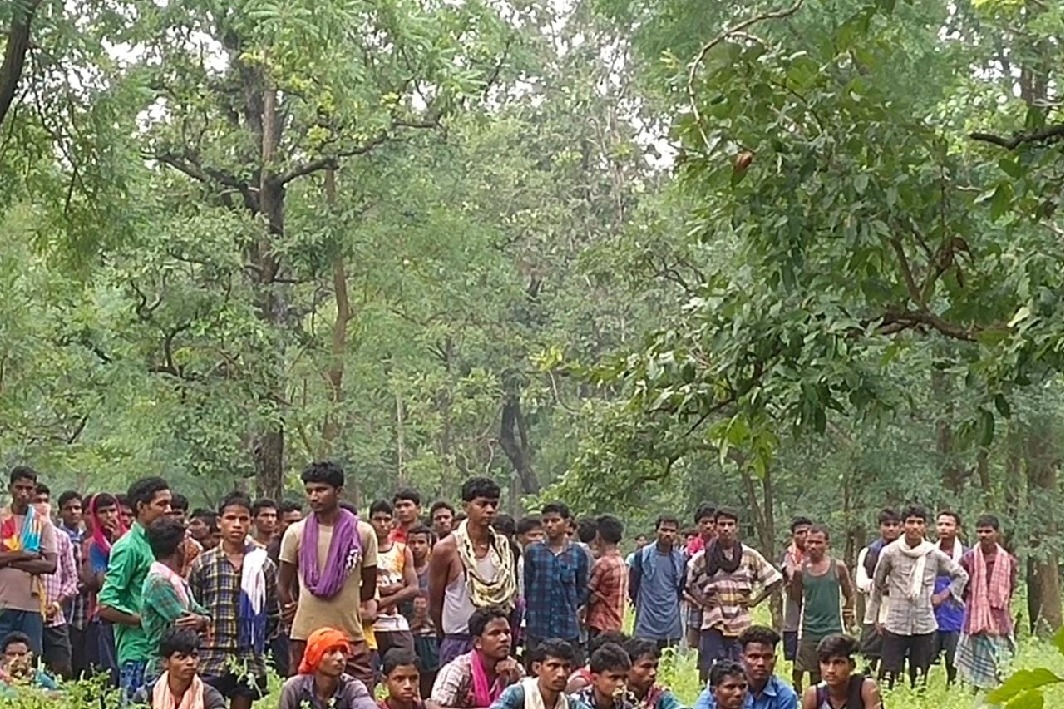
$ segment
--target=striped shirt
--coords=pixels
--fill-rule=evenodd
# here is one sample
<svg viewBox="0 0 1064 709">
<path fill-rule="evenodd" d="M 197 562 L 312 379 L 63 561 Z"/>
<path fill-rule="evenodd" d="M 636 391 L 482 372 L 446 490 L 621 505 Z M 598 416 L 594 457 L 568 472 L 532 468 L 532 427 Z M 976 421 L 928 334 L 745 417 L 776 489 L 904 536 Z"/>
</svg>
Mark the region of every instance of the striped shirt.
<svg viewBox="0 0 1064 709">
<path fill-rule="evenodd" d="M 703 614 L 702 630 L 715 629 L 728 637 L 735 637 L 752 625 L 752 616 L 745 602 L 749 601 L 755 586 L 766 588 L 783 580 L 780 572 L 768 562 L 760 552 L 745 545 L 740 545 L 742 557 L 737 569 L 730 573 L 720 570 L 706 580 L 700 591 L 710 600 Z M 705 564 L 705 551 L 695 557 Z"/>
</svg>

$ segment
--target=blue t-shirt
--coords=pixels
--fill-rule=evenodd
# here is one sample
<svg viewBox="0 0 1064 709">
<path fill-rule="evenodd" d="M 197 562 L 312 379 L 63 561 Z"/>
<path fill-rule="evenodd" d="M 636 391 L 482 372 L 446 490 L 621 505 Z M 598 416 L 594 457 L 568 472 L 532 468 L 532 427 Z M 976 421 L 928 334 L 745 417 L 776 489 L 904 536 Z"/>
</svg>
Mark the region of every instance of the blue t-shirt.
<svg viewBox="0 0 1064 709">
<path fill-rule="evenodd" d="M 963 629 L 964 605 L 951 595 L 941 604 L 934 609 L 939 632 L 959 632 Z M 938 575 L 935 580 L 934 593 L 937 594 L 949 588 L 952 579 L 947 575 Z M 955 544 L 961 547 L 961 556 L 968 550 L 956 540 Z"/>
<path fill-rule="evenodd" d="M 752 691 L 748 692 L 743 704 L 743 709 L 798 709 L 798 696 L 792 687 L 773 675 L 759 694 L 755 697 Z M 711 690 L 708 685 L 698 697 L 693 709 L 716 709 L 716 702 Z"/>
</svg>

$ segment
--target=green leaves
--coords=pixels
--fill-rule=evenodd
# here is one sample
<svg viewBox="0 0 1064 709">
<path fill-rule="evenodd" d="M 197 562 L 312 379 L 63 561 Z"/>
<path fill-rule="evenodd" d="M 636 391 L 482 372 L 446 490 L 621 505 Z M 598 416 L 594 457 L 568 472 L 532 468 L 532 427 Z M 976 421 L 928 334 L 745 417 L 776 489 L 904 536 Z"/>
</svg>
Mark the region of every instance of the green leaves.
<svg viewBox="0 0 1064 709">
<path fill-rule="evenodd" d="M 1002 704 L 1008 709 L 1039 709 L 1044 705 L 1044 700 L 1041 690 L 1052 685 L 1064 683 L 1064 680 L 1046 668 L 1039 668 L 1031 670 L 1017 670 L 999 687 L 987 694 L 987 701 L 996 704 Z"/>
</svg>

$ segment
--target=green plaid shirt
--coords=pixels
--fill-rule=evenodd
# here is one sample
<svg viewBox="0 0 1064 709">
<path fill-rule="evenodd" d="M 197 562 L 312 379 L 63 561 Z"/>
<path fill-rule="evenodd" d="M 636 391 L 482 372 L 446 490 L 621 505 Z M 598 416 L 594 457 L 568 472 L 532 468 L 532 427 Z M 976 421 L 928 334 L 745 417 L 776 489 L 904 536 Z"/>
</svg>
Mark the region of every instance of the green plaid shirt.
<svg viewBox="0 0 1064 709">
<path fill-rule="evenodd" d="M 239 648 L 239 611 L 241 572 L 232 566 L 221 547 L 200 554 L 193 563 L 189 573 L 188 581 L 193 595 L 206 609 L 212 620 L 210 632 L 200 651 L 200 675 L 207 677 L 219 677 L 231 672 L 266 677 L 265 655 L 255 653 L 253 648 Z M 277 566 L 268 558 L 263 568 L 265 577 L 267 625 L 271 628 L 279 616 L 277 589 Z"/>
<path fill-rule="evenodd" d="M 166 630 L 171 627 L 176 620 L 188 614 L 209 615 L 208 611 L 198 603 L 186 586 L 187 604 L 182 601 L 169 578 L 155 571 L 150 571 L 144 582 L 142 596 L 141 627 L 144 631 L 151 646 L 157 649 L 160 641 Z M 160 673 L 155 669 L 159 661 L 158 656 L 153 656 L 149 663 L 150 676 L 156 676 Z"/>
</svg>

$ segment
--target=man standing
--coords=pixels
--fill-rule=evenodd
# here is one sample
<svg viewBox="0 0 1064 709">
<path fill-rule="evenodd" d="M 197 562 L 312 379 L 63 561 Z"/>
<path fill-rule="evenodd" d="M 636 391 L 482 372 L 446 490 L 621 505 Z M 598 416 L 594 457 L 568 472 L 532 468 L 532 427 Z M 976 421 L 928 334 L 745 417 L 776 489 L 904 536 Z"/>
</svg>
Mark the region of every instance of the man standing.
<svg viewBox="0 0 1064 709">
<path fill-rule="evenodd" d="M 131 701 L 151 677 L 144 677 L 148 662 L 159 649 L 152 646 L 140 621 L 144 581 L 155 559 L 146 535 L 146 528 L 169 512 L 171 494 L 168 483 L 160 477 L 150 477 L 136 481 L 130 486 L 127 497 L 134 519 L 129 531 L 113 544 L 102 588 L 98 596 L 98 612 L 101 618 L 113 624 L 119 674 L 119 685 L 127 701 Z"/>
<path fill-rule="evenodd" d="M 858 555 L 855 584 L 860 593 L 870 596 L 873 585 L 873 576 L 880 555 L 886 546 L 898 539 L 901 532 L 901 522 L 899 514 L 893 509 L 885 508 L 878 514 L 879 538 L 863 549 Z M 872 614 L 872 607 L 870 601 L 866 600 L 860 643 L 861 653 L 870 664 L 871 670 L 875 671 L 879 663 L 882 647 L 882 638 L 877 627 L 884 622 L 889 608 L 889 597 L 883 596 L 877 616 Z"/>
<path fill-rule="evenodd" d="M 404 488 L 393 494 L 392 505 L 394 517 L 391 538 L 405 544 L 409 530 L 420 523 L 421 507 L 421 499 L 418 491 L 408 488 Z"/>
<path fill-rule="evenodd" d="M 1017 560 L 999 545 L 1000 522 L 994 515 L 984 515 L 976 521 L 977 546 L 964 555 L 960 565 L 969 573 L 970 581 L 965 590 L 965 607 L 962 632 L 957 651 L 957 668 L 962 678 L 979 689 L 991 689 L 1002 681 L 1002 663 L 1015 649 L 1010 604 L 1017 587 L 1018 567 Z"/>
<path fill-rule="evenodd" d="M 742 706 L 748 706 L 752 709 L 798 709 L 798 694 L 774 673 L 776 661 L 776 650 L 781 638 L 773 629 L 762 626 L 750 626 L 740 635 L 738 641 L 741 648 L 741 660 L 748 685 L 748 701 Z M 693 709 L 716 709 L 718 705 L 713 692 L 708 687 L 699 695 Z"/>
<path fill-rule="evenodd" d="M 436 536 L 437 540 L 441 540 L 447 536 L 452 532 L 454 527 L 455 509 L 450 503 L 441 500 L 434 503 L 430 509 L 430 515 L 433 532 Z"/>
<path fill-rule="evenodd" d="M 187 577 L 192 563 L 202 552 L 204 547 L 194 538 L 190 530 L 186 530 L 186 536 L 182 544 L 182 550 L 183 566 L 180 572 L 182 576 Z M 168 516 L 186 528 L 188 525 L 189 501 L 185 495 L 172 492 L 170 507 Z"/>
<path fill-rule="evenodd" d="M 814 525 L 809 528 L 804 541 L 804 558 L 799 567 L 789 566 L 785 572 L 790 578 L 789 595 L 798 601 L 800 612 L 800 641 L 793 674 L 795 691 L 802 692 L 802 674 L 809 673 L 811 686 L 821 681 L 817 651 L 818 642 L 827 636 L 844 632 L 845 625 L 853 622 L 856 595 L 848 569 L 844 562 L 827 555 L 829 535 L 825 527 Z"/>
<path fill-rule="evenodd" d="M 558 638 L 566 641 L 575 648 L 579 647 L 580 629 L 580 610 L 588 601 L 589 558 L 585 549 L 571 541 L 568 534 L 571 517 L 568 507 L 559 501 L 544 505 L 541 514 L 546 537 L 544 541 L 529 546 L 524 552 L 524 578 L 525 590 L 526 652 L 531 654 L 537 644 L 551 638 Z"/>
<path fill-rule="evenodd" d="M 716 661 L 727 659 L 738 659 L 742 653 L 737 637 L 753 623 L 750 610 L 758 605 L 782 585 L 783 577 L 758 551 L 741 543 L 738 539 L 738 514 L 734 509 L 722 508 L 716 512 L 717 540 L 693 561 L 686 591 L 703 606 L 703 620 L 698 652 L 700 677 L 708 678 L 710 669 Z M 762 591 L 755 596 L 753 592 L 758 585 Z"/>
<path fill-rule="evenodd" d="M 82 549 L 85 539 L 85 533 L 83 527 L 83 499 L 79 493 L 73 490 L 66 490 L 58 498 L 60 522 L 58 531 L 65 533 L 71 542 L 75 566 L 79 575 L 76 594 L 63 609 L 68 625 L 72 654 L 72 672 L 74 677 L 79 677 L 88 671 L 89 648 L 87 644 L 88 608 L 87 590 L 80 578 L 80 571 L 82 567 Z"/>
<path fill-rule="evenodd" d="M 267 555 L 277 568 L 280 569 L 280 554 L 281 544 L 288 527 L 302 520 L 302 506 L 296 502 L 288 500 L 282 502 L 278 511 L 277 533 L 267 546 Z M 275 671 L 282 677 L 289 677 L 289 638 L 290 624 L 282 618 L 277 624 L 270 642 L 271 658 Z"/>
<path fill-rule="evenodd" d="M 606 631 L 618 631 L 622 629 L 624 612 L 627 595 L 628 572 L 618 547 L 619 543 L 623 537 L 623 524 L 617 517 L 610 515 L 601 515 L 597 521 L 597 526 L 602 552 L 593 567 L 589 584 L 590 592 L 586 624 L 591 638 Z"/>
<path fill-rule="evenodd" d="M 261 498 L 254 502 L 251 509 L 251 516 L 252 526 L 251 535 L 254 541 L 266 549 L 273 541 L 277 531 L 278 521 L 278 511 L 277 504 L 270 498 Z"/>
<path fill-rule="evenodd" d="M 706 548 L 716 538 L 716 507 L 710 503 L 705 502 L 700 504 L 694 516 L 694 520 L 698 534 L 685 546 L 685 554 L 687 559 L 688 567 L 695 556 Z M 697 647 L 703 615 L 701 605 L 685 591 L 683 604 L 685 613 L 684 629 L 687 647 Z"/>
<path fill-rule="evenodd" d="M 42 637 L 43 659 L 47 668 L 52 674 L 69 680 L 73 677 L 72 662 L 72 651 L 69 624 L 64 610 L 78 594 L 79 577 L 72 544 L 68 535 L 63 532 L 57 532 L 57 568 L 54 573 L 41 576 L 44 604 L 44 627 Z M 37 514 L 43 519 L 51 519 L 50 488 L 39 482 L 34 504 Z"/>
<path fill-rule="evenodd" d="M 42 654 L 43 622 L 40 594 L 43 590 L 38 576 L 55 573 L 57 566 L 57 535 L 54 527 L 46 517 L 42 517 L 32 504 L 37 488 L 37 473 L 29 467 L 19 466 L 11 470 L 9 481 L 11 504 L 0 510 L 0 638 L 14 632 L 22 632 L 29 638 L 31 651 L 38 656 Z"/>
<path fill-rule="evenodd" d="M 372 527 L 360 521 L 357 516 L 341 508 L 339 498 L 344 486 L 344 470 L 334 462 L 316 462 L 307 467 L 301 475 L 312 513 L 304 520 L 289 527 L 282 543 L 278 590 L 283 618 L 291 622 L 289 673 L 295 671 L 300 665 L 310 634 L 319 628 L 330 627 L 341 630 L 349 642 L 348 672 L 369 687 L 375 685 L 375 669 L 371 663 L 371 653 L 364 639 L 359 609 L 361 602 L 373 600 L 376 590 L 377 568 L 377 539 Z"/>
<path fill-rule="evenodd" d="M 418 594 L 409 606 L 409 618 L 411 632 L 413 636 L 415 652 L 420 661 L 421 697 L 429 697 L 439 666 L 439 642 L 436 631 L 428 612 L 429 560 L 433 545 L 433 534 L 428 527 L 420 525 L 409 530 L 407 546 L 410 551 L 418 586 Z"/>
<path fill-rule="evenodd" d="M 893 687 L 908 657 L 910 684 L 915 688 L 917 676 L 925 676 L 933 658 L 935 635 L 937 627 L 931 598 L 936 576 L 947 574 L 952 579 L 948 592 L 956 598 L 961 598 L 968 579 L 967 572 L 925 538 L 928 514 L 925 508 L 913 504 L 903 513 L 904 535 L 884 549 L 875 570 L 871 600 L 872 612 L 878 615 L 884 594 L 890 593 L 890 604 L 886 619 L 880 628 L 883 638 L 882 663 L 889 686 Z"/>
<path fill-rule="evenodd" d="M 955 658 L 963 623 L 964 611 L 963 603 L 950 594 L 951 578 L 947 575 L 938 575 L 936 579 L 932 597 L 937 625 L 934 659 L 943 658 L 947 676 L 947 686 L 953 686 L 957 673 Z M 937 517 L 936 526 L 938 538 L 937 547 L 955 562 L 959 564 L 967 550 L 957 537 L 961 519 L 957 513 L 949 511 L 941 511 Z"/>
<path fill-rule="evenodd" d="M 682 597 L 685 562 L 683 551 L 677 547 L 678 519 L 668 514 L 658 517 L 656 525 L 657 542 L 652 545 L 645 545 L 635 553 L 629 572 L 629 594 L 635 609 L 634 636 L 652 639 L 658 642 L 660 648 L 676 645 L 682 636 L 682 625 L 680 615 L 680 601 Z"/>
<path fill-rule="evenodd" d="M 782 628 L 783 658 L 792 662 L 796 660 L 798 649 L 798 639 L 801 616 L 800 598 L 793 595 L 790 588 L 791 579 L 788 574 L 790 569 L 802 569 L 804 558 L 804 548 L 806 535 L 813 522 L 806 517 L 798 516 L 791 521 L 791 543 L 783 554 L 780 563 L 785 579 Z M 800 688 L 802 674 L 796 667 L 792 667 L 792 682 L 796 688 Z"/>
<path fill-rule="evenodd" d="M 405 543 L 393 540 L 394 525 L 391 505 L 385 500 L 377 500 L 370 506 L 370 522 L 376 535 L 378 544 L 377 587 L 379 596 L 377 618 L 373 625 L 378 654 L 382 657 L 393 647 L 413 652 L 413 639 L 407 618 L 402 614 L 400 607 L 413 600 L 418 594 L 418 583 L 412 555 Z M 402 537 L 408 537 L 405 530 Z"/>
<path fill-rule="evenodd" d="M 466 517 L 454 531 L 435 545 L 429 560 L 429 610 L 431 620 L 443 635 L 440 647 L 440 662 L 442 666 L 459 655 L 469 652 L 473 645 L 469 623 L 474 610 L 495 607 L 509 614 L 516 606 L 517 580 L 514 555 L 509 541 L 493 529 L 492 524 L 498 508 L 501 492 L 498 484 L 488 478 L 472 478 L 462 485 L 461 494 Z"/>
</svg>

